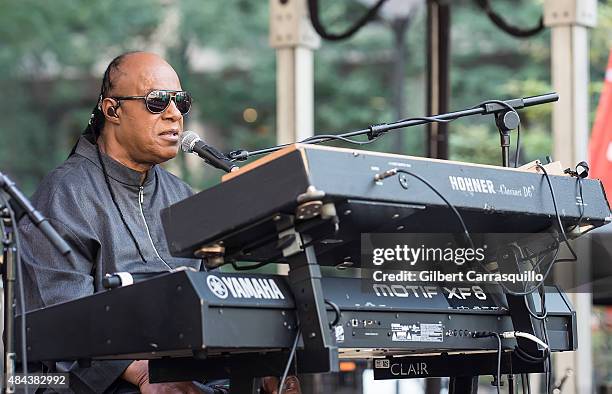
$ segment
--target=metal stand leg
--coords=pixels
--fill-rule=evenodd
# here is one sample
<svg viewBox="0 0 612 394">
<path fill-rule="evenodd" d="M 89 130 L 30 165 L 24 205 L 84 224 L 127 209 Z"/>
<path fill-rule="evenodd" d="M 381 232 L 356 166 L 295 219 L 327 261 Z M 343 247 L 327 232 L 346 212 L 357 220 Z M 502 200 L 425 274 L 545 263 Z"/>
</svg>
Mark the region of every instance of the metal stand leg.
<svg viewBox="0 0 612 394">
<path fill-rule="evenodd" d="M 530 316 L 526 303 L 531 311 L 536 310 L 532 297 L 517 296 L 506 293 L 507 304 L 512 321 L 514 330 L 525 332 L 541 337 L 541 332 L 539 322 Z M 500 272 L 507 273 L 518 273 L 519 262 L 518 249 L 511 247 L 500 251 L 498 261 Z M 542 354 L 536 343 L 518 337 L 517 342 L 522 349 L 533 355 Z"/>
<path fill-rule="evenodd" d="M 467 377 L 451 377 L 449 385 L 449 394 L 477 394 L 478 388 L 478 376 L 469 376 Z"/>
<path fill-rule="evenodd" d="M 15 312 L 14 294 L 15 284 L 15 270 L 16 250 L 13 244 L 13 235 L 9 233 L 6 239 L 2 233 L 0 237 L 2 241 L 3 257 L 4 261 L 3 268 L 3 277 L 5 286 L 4 303 L 4 341 L 5 345 L 4 360 L 4 366 L 5 370 L 3 376 L 4 380 L 3 385 L 7 392 L 14 392 L 16 386 L 8 383 L 15 372 L 15 363 L 16 359 L 14 326 L 15 320 L 14 312 Z M 4 220 L 4 216 L 0 216 L 0 220 Z"/>
<path fill-rule="evenodd" d="M 317 262 L 313 246 L 305 246 L 304 251 L 287 258 L 290 267 L 289 276 L 289 284 L 294 296 L 298 318 L 302 333 L 304 349 L 300 354 L 300 358 L 304 364 L 301 373 L 336 372 L 338 368 L 338 352 L 330 333 L 322 288 L 320 267 Z M 310 241 L 303 239 L 306 243 Z"/>
</svg>

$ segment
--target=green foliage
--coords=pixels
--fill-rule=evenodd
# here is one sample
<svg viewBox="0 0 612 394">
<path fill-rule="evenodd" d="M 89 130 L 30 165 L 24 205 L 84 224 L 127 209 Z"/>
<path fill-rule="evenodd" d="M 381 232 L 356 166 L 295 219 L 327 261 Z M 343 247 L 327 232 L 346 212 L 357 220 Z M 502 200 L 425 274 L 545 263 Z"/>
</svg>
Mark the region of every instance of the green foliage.
<svg viewBox="0 0 612 394">
<path fill-rule="evenodd" d="M 140 0 L 123 1 L 118 0 L 95 1 L 81 0 L 65 0 L 47 1 L 25 0 L 11 2 L 3 7 L 3 11 L 0 15 L 0 39 L 5 44 L 0 50 L 0 69 L 13 75 L 26 75 L 31 76 L 48 71 L 60 71 L 63 76 L 68 72 L 76 73 L 85 71 L 100 59 L 100 55 L 108 52 L 110 47 L 128 48 L 130 39 L 149 35 L 161 20 L 161 8 L 158 1 Z"/>
<path fill-rule="evenodd" d="M 458 124 L 454 126 L 454 131 L 450 136 L 450 143 L 453 148 L 449 159 L 466 162 L 473 162 L 496 165 L 500 163 L 500 151 L 498 139 L 492 138 L 488 128 L 483 125 L 478 126 Z"/>
<path fill-rule="evenodd" d="M 166 40 L 166 55 L 181 77 L 183 86 L 193 93 L 196 104 L 187 122 L 223 149 L 245 148 L 254 149 L 273 145 L 275 140 L 275 53 L 268 43 L 268 2 L 259 0 L 243 0 L 203 2 L 199 0 L 105 0 L 5 1 L 0 18 L 0 90 L 0 102 L 5 114 L 0 131 L 0 169 L 11 174 L 28 193 L 32 192 L 42 176 L 63 160 L 87 121 L 97 96 L 102 70 L 111 58 L 126 50 L 148 50 L 161 39 Z M 485 99 L 527 96 L 550 91 L 550 35 L 547 31 L 526 40 L 513 38 L 497 29 L 471 0 L 452 1 L 452 56 L 450 110 L 472 106 Z M 324 41 L 315 54 L 315 129 L 322 134 L 364 128 L 371 124 L 395 120 L 393 66 L 395 47 L 390 21 L 378 18 L 348 40 L 337 42 Z M 486 163 L 499 163 L 498 135 L 491 117 L 474 117 L 449 124 L 451 158 Z M 407 116 L 425 115 L 425 10 L 421 10 L 411 17 L 405 38 L 407 50 L 404 79 L 405 103 L 400 112 Z M 522 163 L 550 153 L 550 105 L 522 111 Z M 606 2 L 599 2 L 599 25 L 591 34 L 591 96 L 594 109 L 601 88 L 609 51 L 612 23 L 612 7 Z M 342 2 L 321 0 L 321 19 L 329 32 L 341 32 L 351 25 L 367 9 L 360 1 Z M 494 1 L 494 8 L 513 24 L 524 27 L 533 26 L 541 15 L 542 0 Z M 363 148 L 424 155 L 424 127 L 403 130 L 401 141 L 392 133 Z M 198 189 L 217 182 L 219 172 L 191 170 L 179 154 L 181 174 Z M 180 21 L 172 32 L 159 30 L 176 12 Z M 257 119 L 250 123 L 243 118 L 243 111 L 248 108 L 256 109 Z"/>
<path fill-rule="evenodd" d="M 140 0 L 129 1 L 109 0 L 92 2 L 85 0 L 67 0 L 45 1 L 25 0 L 3 5 L 0 15 L 0 67 L 0 104 L 5 114 L 0 131 L 0 168 L 12 175 L 16 182 L 28 193 L 32 192 L 42 177 L 65 158 L 78 135 L 85 126 L 99 90 L 99 80 L 92 81 L 90 75 L 99 61 L 107 62 L 120 52 L 141 48 L 138 41 L 145 41 L 160 23 L 162 9 L 158 1 Z"/>
</svg>

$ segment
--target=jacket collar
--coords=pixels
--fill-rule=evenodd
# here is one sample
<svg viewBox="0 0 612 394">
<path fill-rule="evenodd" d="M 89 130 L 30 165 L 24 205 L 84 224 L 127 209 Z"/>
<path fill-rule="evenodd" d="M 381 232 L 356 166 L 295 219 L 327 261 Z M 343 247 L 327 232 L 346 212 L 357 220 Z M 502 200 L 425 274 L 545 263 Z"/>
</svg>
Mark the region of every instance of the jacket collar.
<svg viewBox="0 0 612 394">
<path fill-rule="evenodd" d="M 155 174 L 155 166 L 152 166 L 147 172 L 144 183 L 141 185 L 141 181 L 142 173 L 129 168 L 116 161 L 101 151 L 101 156 L 107 171 L 109 177 L 119 182 L 129 185 L 136 186 L 144 186 L 154 181 Z M 97 146 L 92 143 L 87 137 L 81 136 L 76 147 L 75 153 L 86 158 L 99 168 L 102 169 L 97 152 Z"/>
</svg>

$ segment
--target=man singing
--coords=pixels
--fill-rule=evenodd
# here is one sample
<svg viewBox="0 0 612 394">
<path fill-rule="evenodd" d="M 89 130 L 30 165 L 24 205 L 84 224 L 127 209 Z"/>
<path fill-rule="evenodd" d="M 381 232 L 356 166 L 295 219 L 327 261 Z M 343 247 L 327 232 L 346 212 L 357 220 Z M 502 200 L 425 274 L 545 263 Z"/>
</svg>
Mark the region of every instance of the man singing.
<svg viewBox="0 0 612 394">
<path fill-rule="evenodd" d="M 27 310 L 36 309 L 101 291 L 104 274 L 123 271 L 133 273 L 160 272 L 183 266 L 200 269 L 201 260 L 172 257 L 168 250 L 159 214 L 160 210 L 191 195 L 190 186 L 157 165 L 176 157 L 183 128 L 183 116 L 190 110 L 192 99 L 188 92 L 183 90 L 176 72 L 166 61 L 154 54 L 143 52 L 131 52 L 119 56 L 110 63 L 104 75 L 100 96 L 87 128 L 68 159 L 45 178 L 32 199 L 34 204 L 72 247 L 75 257 L 74 263 L 69 262 L 49 245 L 37 228 L 25 218 L 22 223 L 24 274 Z M 226 393 L 226 387 L 215 385 L 205 386 L 190 382 L 150 384 L 148 380 L 148 362 L 144 360 L 93 362 L 90 368 L 81 368 L 76 364 L 58 363 L 57 370 L 70 372 L 70 388 L 77 393 L 127 392 L 160 393 Z"/>
</svg>

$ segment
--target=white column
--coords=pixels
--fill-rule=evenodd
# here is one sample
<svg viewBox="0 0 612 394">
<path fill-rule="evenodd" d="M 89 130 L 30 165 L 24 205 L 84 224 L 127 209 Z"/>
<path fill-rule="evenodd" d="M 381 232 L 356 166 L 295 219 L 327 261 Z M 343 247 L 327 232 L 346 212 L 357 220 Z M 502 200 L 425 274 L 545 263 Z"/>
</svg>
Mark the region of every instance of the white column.
<svg viewBox="0 0 612 394">
<path fill-rule="evenodd" d="M 306 0 L 270 0 L 270 31 L 269 38 L 271 46 L 276 49 L 277 68 L 276 73 L 276 87 L 277 143 L 288 143 L 301 140 L 314 135 L 314 58 L 313 51 L 320 45 L 320 39 L 312 27 L 308 12 Z"/>
<path fill-rule="evenodd" d="M 587 159 L 587 145 L 589 132 L 588 113 L 589 58 L 588 53 L 588 28 L 596 26 L 597 4 L 596 0 L 545 0 L 544 7 L 545 25 L 551 28 L 551 60 L 553 89 L 559 93 L 560 99 L 553 107 L 553 159 L 561 161 L 564 167 L 573 167 L 577 162 Z M 591 316 L 592 298 L 590 293 L 577 293 L 568 295 L 577 313 L 577 328 L 578 348 L 577 352 L 557 353 L 554 358 L 554 369 L 557 383 L 569 371 L 573 371 L 562 389 L 562 393 L 592 393 L 592 368 Z M 576 278 L 579 270 L 588 269 L 581 260 L 580 266 L 565 264 L 555 270 L 555 278 Z"/>
<path fill-rule="evenodd" d="M 314 134 L 314 95 L 313 50 L 299 46 L 292 48 L 280 48 L 276 50 L 277 67 L 276 76 L 277 83 L 276 88 L 277 144 L 289 143 L 302 140 Z"/>
</svg>

